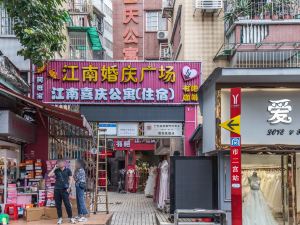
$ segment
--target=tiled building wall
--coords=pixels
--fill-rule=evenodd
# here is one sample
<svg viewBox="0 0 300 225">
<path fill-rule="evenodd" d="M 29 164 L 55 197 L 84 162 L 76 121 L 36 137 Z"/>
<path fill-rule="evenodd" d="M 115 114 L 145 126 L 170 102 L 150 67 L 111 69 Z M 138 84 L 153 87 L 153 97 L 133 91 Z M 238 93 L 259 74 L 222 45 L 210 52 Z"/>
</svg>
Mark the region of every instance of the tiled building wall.
<svg viewBox="0 0 300 225">
<path fill-rule="evenodd" d="M 224 28 L 223 15 L 222 13 L 208 14 L 203 15 L 201 11 L 196 11 L 194 17 L 194 0 L 177 0 L 175 4 L 173 16 L 173 23 L 175 21 L 179 5 L 182 4 L 181 17 L 181 34 L 181 38 L 182 48 L 176 60 L 197 60 L 203 62 L 202 73 L 203 81 L 207 78 L 212 71 L 217 67 L 226 65 L 226 63 L 222 61 L 214 62 L 213 59 L 224 42 Z M 172 30 L 173 29 L 169 29 L 171 34 Z"/>
<path fill-rule="evenodd" d="M 157 39 L 157 31 L 153 32 L 145 32 L 145 27 L 146 21 L 145 17 L 146 11 L 161 11 L 161 0 L 138 0 L 138 4 L 126 4 L 126 8 L 134 8 L 139 10 L 138 24 L 131 23 L 127 25 L 123 23 L 124 17 L 124 13 L 125 7 L 124 0 L 113 0 L 113 6 L 114 14 L 113 12 L 114 30 L 113 34 L 114 36 L 114 59 L 120 60 L 124 59 L 123 49 L 130 47 L 138 47 L 138 60 L 159 60 L 159 43 Z M 134 44 L 125 44 L 123 35 L 126 28 L 132 26 L 137 30 L 139 36 L 138 41 L 138 45 Z"/>
</svg>

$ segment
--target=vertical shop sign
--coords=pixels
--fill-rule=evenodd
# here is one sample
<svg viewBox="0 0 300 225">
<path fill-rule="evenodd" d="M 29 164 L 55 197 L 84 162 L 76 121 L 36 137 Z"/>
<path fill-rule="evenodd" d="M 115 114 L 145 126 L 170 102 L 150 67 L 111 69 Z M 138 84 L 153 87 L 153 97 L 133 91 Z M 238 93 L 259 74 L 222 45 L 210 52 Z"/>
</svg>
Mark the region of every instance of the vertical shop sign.
<svg viewBox="0 0 300 225">
<path fill-rule="evenodd" d="M 241 171 L 241 143 L 240 126 L 241 104 L 241 88 L 232 88 L 230 94 L 230 117 L 232 118 L 227 121 L 220 124 L 221 127 L 229 131 L 230 131 L 230 150 L 231 168 L 230 166 L 231 172 L 231 198 L 232 220 L 232 225 L 242 225 L 242 187 L 241 182 L 242 178 Z"/>
<path fill-rule="evenodd" d="M 232 221 L 232 225 L 242 225 L 242 197 L 241 174 L 241 141 L 240 128 L 239 130 L 240 125 L 241 103 L 241 88 L 231 88 L 230 110 L 230 114 L 232 119 L 230 120 L 229 125 L 233 129 L 239 128 L 236 131 L 238 132 L 231 131 L 230 137 L 231 137 L 230 149 L 231 165 L 231 193 Z"/>
<path fill-rule="evenodd" d="M 136 28 L 139 23 L 138 16 L 139 18 L 139 9 L 135 6 L 137 6 L 138 0 L 124 0 L 125 7 L 124 9 L 124 13 L 123 24 L 125 25 L 125 29 L 123 35 L 123 41 L 128 47 L 123 48 L 124 60 L 138 60 L 138 42 L 139 34 L 137 29 Z"/>
</svg>

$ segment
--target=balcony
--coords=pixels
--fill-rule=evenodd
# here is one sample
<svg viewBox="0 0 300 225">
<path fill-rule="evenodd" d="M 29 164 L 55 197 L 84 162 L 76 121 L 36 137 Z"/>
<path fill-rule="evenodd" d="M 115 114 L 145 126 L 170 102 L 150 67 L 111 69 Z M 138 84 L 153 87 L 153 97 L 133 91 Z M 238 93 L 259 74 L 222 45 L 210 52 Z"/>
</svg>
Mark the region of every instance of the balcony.
<svg viewBox="0 0 300 225">
<path fill-rule="evenodd" d="M 214 12 L 223 8 L 223 1 L 221 0 L 195 0 L 195 7 L 196 11 L 198 9 L 207 12 Z"/>
<path fill-rule="evenodd" d="M 88 14 L 92 13 L 93 9 L 93 6 L 91 1 L 89 0 L 69 0 L 68 3 L 68 10 L 70 14 Z"/>
<path fill-rule="evenodd" d="M 227 59 L 231 67 L 242 68 L 273 68 L 296 67 L 300 67 L 300 41 L 295 43 L 271 43 L 249 44 L 244 45 L 228 44 L 224 45 L 219 51 L 214 60 L 221 59 Z"/>
<path fill-rule="evenodd" d="M 225 18 L 224 16 L 225 24 L 225 29 L 229 30 L 233 24 L 241 22 L 255 23 L 260 22 L 279 23 L 283 23 L 288 21 L 292 22 L 299 21 L 300 17 L 300 4 L 299 0 L 274 0 L 270 2 L 268 1 L 241 0 L 228 0 L 225 4 Z"/>
<path fill-rule="evenodd" d="M 165 18 L 170 18 L 172 17 L 174 8 L 175 0 L 163 0 L 162 3 L 162 17 Z"/>
</svg>

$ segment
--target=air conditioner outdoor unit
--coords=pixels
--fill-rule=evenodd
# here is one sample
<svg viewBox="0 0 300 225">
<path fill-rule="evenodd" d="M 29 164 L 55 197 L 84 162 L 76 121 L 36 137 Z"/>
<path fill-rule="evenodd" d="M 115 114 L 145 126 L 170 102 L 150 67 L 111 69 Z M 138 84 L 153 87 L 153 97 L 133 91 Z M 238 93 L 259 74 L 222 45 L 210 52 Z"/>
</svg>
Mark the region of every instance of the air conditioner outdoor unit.
<svg viewBox="0 0 300 225">
<path fill-rule="evenodd" d="M 160 40 L 167 40 L 168 36 L 168 32 L 166 31 L 158 31 L 157 34 L 157 39 Z"/>
<path fill-rule="evenodd" d="M 222 9 L 223 5 L 223 4 L 222 0 L 195 0 L 195 9 L 199 9 L 209 11 L 214 11 L 220 9 Z"/>
</svg>

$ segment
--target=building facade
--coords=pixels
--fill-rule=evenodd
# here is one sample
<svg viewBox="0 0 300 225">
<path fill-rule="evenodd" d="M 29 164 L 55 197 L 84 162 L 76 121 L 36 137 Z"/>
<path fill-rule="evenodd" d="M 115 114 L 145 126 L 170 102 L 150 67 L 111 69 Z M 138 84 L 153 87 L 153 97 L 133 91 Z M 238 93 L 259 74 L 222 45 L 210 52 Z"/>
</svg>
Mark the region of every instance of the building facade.
<svg viewBox="0 0 300 225">
<path fill-rule="evenodd" d="M 113 2 L 114 14 L 113 21 L 114 19 L 114 53 L 115 59 L 122 60 L 163 60 L 170 59 L 168 56 L 167 29 L 168 31 L 167 19 L 162 17 L 162 13 L 161 10 L 162 4 L 161 0 L 152 0 L 148 1 L 138 0 L 127 1 L 125 0 L 117 0 Z"/>
<path fill-rule="evenodd" d="M 162 0 L 162 9 L 163 17 L 168 18 L 168 39 L 170 51 L 170 58 L 174 60 L 200 60 L 204 65 L 202 72 L 203 78 L 204 81 L 214 69 L 219 66 L 225 66 L 226 62 L 215 61 L 211 60 L 215 57 L 216 53 L 224 41 L 224 24 L 222 19 L 224 15 L 222 9 L 223 5 L 223 1 L 214 0 L 212 4 L 205 5 L 206 1 L 188 0 Z"/>
<path fill-rule="evenodd" d="M 290 1 L 286 2 L 280 1 L 269 2 L 251 1 L 224 1 L 224 15 L 221 23 L 224 28 L 222 37 L 224 41 L 218 48 L 217 52 L 211 60 L 227 66 L 223 68 L 216 69 L 208 75 L 209 79 L 204 82 L 200 88 L 199 94 L 202 122 L 193 135 L 193 142 L 198 146 L 200 155 L 215 155 L 218 159 L 219 180 L 218 187 L 219 209 L 226 211 L 229 224 L 242 223 L 241 221 L 231 221 L 233 211 L 242 209 L 232 209 L 232 205 L 237 204 L 243 207 L 255 207 L 255 202 L 250 203 L 251 193 L 251 188 L 248 181 L 255 171 L 261 182 L 259 190 L 263 195 L 262 204 L 267 205 L 271 210 L 261 218 L 270 218 L 277 223 L 290 224 L 296 224 L 299 213 L 298 176 L 297 171 L 299 142 L 294 140 L 297 136 L 298 119 L 292 115 L 297 109 L 295 105 L 299 98 L 293 98 L 299 90 L 299 77 L 297 73 L 299 67 L 298 58 L 298 43 L 300 39 L 298 33 L 299 21 L 299 1 Z M 231 167 L 231 156 L 237 152 L 230 151 L 231 140 L 227 131 L 223 131 L 219 126 L 220 123 L 230 119 L 230 90 L 234 87 L 241 87 L 241 164 L 237 167 Z M 241 202 L 232 202 L 231 192 L 233 187 L 231 181 L 241 182 Z M 274 110 L 281 110 L 287 106 L 287 115 L 283 115 L 283 120 L 278 120 L 277 115 L 274 116 Z M 246 219 L 252 217 L 244 210 L 238 217 Z M 208 6 L 203 3 L 200 7 L 204 15 Z M 272 185 L 273 195 L 266 185 L 266 182 Z M 235 171 L 241 173 L 241 177 L 234 176 Z M 258 210 L 255 217 L 259 218 Z M 209 1 L 212 7 L 214 1 Z M 285 106 L 281 108 L 281 101 Z M 273 179 L 281 181 L 276 183 Z"/>
<path fill-rule="evenodd" d="M 19 76 L 21 76 L 29 85 L 30 75 L 30 61 L 28 60 L 24 60 L 23 56 L 17 56 L 17 51 L 21 49 L 21 45 L 19 41 L 16 37 L 13 30 L 13 26 L 14 22 L 12 18 L 9 17 L 5 8 L 1 5 L 0 6 L 0 50 L 3 56 L 7 57 L 12 62 L 14 66 L 19 72 Z"/>
</svg>

